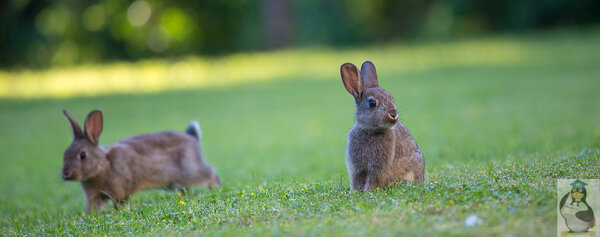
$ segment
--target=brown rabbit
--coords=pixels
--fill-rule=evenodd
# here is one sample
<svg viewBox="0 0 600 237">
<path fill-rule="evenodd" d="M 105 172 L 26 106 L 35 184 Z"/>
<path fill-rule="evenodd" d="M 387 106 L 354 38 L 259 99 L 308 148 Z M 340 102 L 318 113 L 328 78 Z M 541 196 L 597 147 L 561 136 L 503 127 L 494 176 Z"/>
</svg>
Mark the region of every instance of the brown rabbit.
<svg viewBox="0 0 600 237">
<path fill-rule="evenodd" d="M 385 187 L 398 182 L 422 182 L 424 178 L 424 156 L 406 127 L 398 121 L 397 109 L 392 96 L 387 92 L 379 87 L 375 65 L 369 61 L 362 63 L 361 72 L 352 63 L 346 63 L 341 66 L 341 77 L 346 90 L 354 97 L 356 106 L 355 123 L 349 132 L 347 144 L 347 166 L 353 189 L 359 191 Z"/>
<path fill-rule="evenodd" d="M 73 143 L 64 151 L 64 163 L 61 176 L 65 180 L 80 181 L 86 197 L 86 213 L 95 210 L 101 211 L 109 200 L 113 198 L 115 207 L 119 204 L 128 201 L 129 197 L 139 190 L 158 187 L 167 187 L 181 191 L 192 186 L 220 186 L 219 178 L 210 165 L 206 164 L 203 160 L 199 143 L 201 132 L 197 122 L 191 122 L 185 133 L 172 131 L 167 131 L 131 136 L 121 140 L 109 146 L 99 146 L 99 137 L 103 128 L 103 116 L 101 110 L 94 110 L 87 116 L 83 131 L 76 120 L 63 110 L 72 127 L 74 138 Z"/>
</svg>

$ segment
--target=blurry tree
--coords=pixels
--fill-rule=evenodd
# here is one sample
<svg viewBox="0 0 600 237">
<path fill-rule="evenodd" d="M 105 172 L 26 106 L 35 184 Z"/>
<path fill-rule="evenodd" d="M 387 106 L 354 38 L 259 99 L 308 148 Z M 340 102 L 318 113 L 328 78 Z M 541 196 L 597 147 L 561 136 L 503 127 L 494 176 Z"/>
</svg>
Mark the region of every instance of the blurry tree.
<svg viewBox="0 0 600 237">
<path fill-rule="evenodd" d="M 289 0 L 263 0 L 263 23 L 266 31 L 267 45 L 270 48 L 277 48 L 286 46 L 290 44 L 292 28 L 291 4 Z"/>
<path fill-rule="evenodd" d="M 422 37 L 437 38 L 482 34 L 498 31 L 515 31 L 587 24 L 598 24 L 600 20 L 600 1 L 596 0 L 425 0 L 208 0 L 191 1 L 177 0 L 166 1 L 150 0 L 0 0 L 0 67 L 43 67 L 116 60 L 134 60 L 150 57 L 176 57 L 191 54 L 216 54 L 314 44 L 337 46 L 367 44 Z"/>
</svg>

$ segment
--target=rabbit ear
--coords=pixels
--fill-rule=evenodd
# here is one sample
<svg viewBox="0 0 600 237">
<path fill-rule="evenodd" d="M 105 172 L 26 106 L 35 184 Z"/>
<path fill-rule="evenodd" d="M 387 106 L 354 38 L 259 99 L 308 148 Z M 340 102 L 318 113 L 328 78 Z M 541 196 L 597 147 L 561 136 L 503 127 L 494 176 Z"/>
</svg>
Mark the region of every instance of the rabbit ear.
<svg viewBox="0 0 600 237">
<path fill-rule="evenodd" d="M 366 61 L 362 64 L 361 69 L 361 71 L 363 79 L 365 84 L 367 88 L 375 87 L 379 87 L 377 75 L 375 66 L 372 62 L 368 61 Z"/>
<path fill-rule="evenodd" d="M 342 80 L 345 87 L 348 92 L 353 95 L 356 100 L 358 100 L 364 89 L 364 85 L 358 70 L 356 66 L 351 63 L 344 63 L 340 68 Z"/>
<path fill-rule="evenodd" d="M 77 121 L 69 115 L 67 111 L 64 108 L 63 110 L 63 114 L 65 115 L 69 122 L 72 128 L 74 139 L 81 138 L 85 137 L 84 136 L 84 132 L 83 134 L 81 127 Z"/>
<path fill-rule="evenodd" d="M 97 145 L 99 144 L 99 137 L 103 129 L 103 118 L 102 111 L 98 109 L 97 109 L 93 111 L 92 111 L 87 117 L 85 121 L 85 135 L 92 144 Z"/>
</svg>

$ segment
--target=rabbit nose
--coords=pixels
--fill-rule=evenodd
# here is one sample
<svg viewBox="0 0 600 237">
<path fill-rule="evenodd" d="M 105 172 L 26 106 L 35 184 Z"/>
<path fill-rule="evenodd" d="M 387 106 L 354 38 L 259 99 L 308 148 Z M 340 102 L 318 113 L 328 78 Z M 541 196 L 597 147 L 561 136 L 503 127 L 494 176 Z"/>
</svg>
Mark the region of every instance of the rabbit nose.
<svg viewBox="0 0 600 237">
<path fill-rule="evenodd" d="M 70 176 L 72 176 L 71 172 L 67 170 L 63 170 L 62 174 L 62 178 L 65 180 L 69 180 L 73 178 Z"/>
<path fill-rule="evenodd" d="M 398 116 L 397 112 L 394 111 L 389 113 L 389 117 L 393 120 L 395 120 L 399 117 Z"/>
</svg>

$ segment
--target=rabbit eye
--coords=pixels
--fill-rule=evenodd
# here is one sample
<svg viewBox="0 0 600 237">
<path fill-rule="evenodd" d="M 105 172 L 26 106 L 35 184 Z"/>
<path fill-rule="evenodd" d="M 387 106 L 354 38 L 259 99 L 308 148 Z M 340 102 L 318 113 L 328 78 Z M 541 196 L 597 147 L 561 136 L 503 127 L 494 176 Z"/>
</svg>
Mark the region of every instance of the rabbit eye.
<svg viewBox="0 0 600 237">
<path fill-rule="evenodd" d="M 86 158 L 86 154 L 85 151 L 81 151 L 80 156 L 81 159 L 85 159 Z"/>
<path fill-rule="evenodd" d="M 369 99 L 368 102 L 370 108 L 372 108 L 376 107 L 376 101 L 372 99 Z"/>
</svg>

